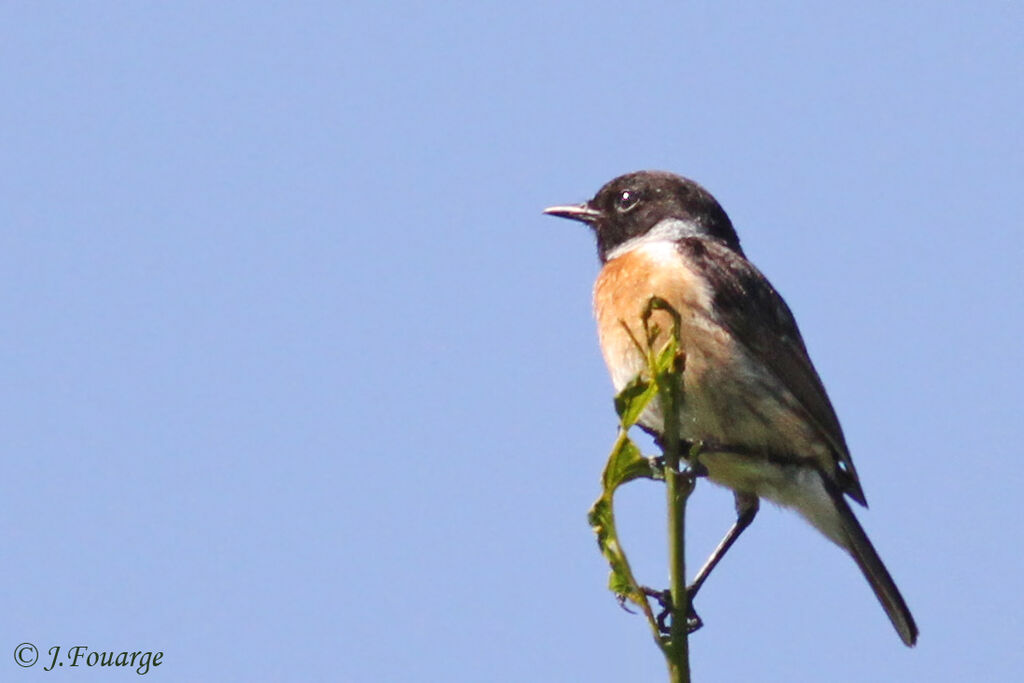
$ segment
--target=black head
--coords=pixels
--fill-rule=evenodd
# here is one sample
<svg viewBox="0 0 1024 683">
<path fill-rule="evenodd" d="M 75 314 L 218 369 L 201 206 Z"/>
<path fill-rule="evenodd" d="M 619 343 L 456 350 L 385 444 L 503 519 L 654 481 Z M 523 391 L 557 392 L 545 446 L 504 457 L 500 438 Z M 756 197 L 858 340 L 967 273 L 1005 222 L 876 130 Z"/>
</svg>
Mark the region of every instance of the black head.
<svg viewBox="0 0 1024 683">
<path fill-rule="evenodd" d="M 727 215 L 712 195 L 694 181 L 667 172 L 653 171 L 641 171 L 620 176 L 603 186 L 591 200 L 581 205 L 557 206 L 546 209 L 546 214 L 582 221 L 593 228 L 597 237 L 599 255 L 604 262 L 610 253 L 629 240 L 643 236 L 667 219 L 675 219 L 686 225 L 688 235 L 719 240 L 742 255 L 738 237 Z"/>
</svg>

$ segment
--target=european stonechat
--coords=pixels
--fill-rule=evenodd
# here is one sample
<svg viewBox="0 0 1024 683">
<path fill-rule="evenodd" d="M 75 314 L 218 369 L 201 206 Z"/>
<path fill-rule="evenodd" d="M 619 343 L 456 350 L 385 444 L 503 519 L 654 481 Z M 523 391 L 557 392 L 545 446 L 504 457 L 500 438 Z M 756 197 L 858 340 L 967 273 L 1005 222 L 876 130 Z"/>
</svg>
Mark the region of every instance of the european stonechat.
<svg viewBox="0 0 1024 683">
<path fill-rule="evenodd" d="M 669 303 L 681 317 L 680 344 L 684 359 L 680 438 L 701 446 L 698 462 L 710 480 L 735 493 L 737 520 L 689 587 L 691 598 L 734 541 L 754 519 L 761 497 L 794 510 L 854 558 L 904 643 L 914 646 L 919 630 L 894 581 L 846 501 L 846 496 L 866 507 L 866 501 L 834 408 L 810 359 L 790 309 L 770 283 L 745 256 L 729 217 L 712 195 L 695 182 L 670 173 L 645 171 L 620 176 L 604 186 L 585 204 L 549 207 L 544 213 L 583 222 L 594 230 L 602 268 L 594 286 L 594 306 L 601 348 L 616 391 L 620 391 L 647 367 L 634 339 L 642 339 L 641 315 L 654 295 Z M 650 403 L 638 423 L 657 438 L 664 427 L 658 400 Z M 661 330 L 673 329 L 665 311 L 654 313 Z"/>
</svg>

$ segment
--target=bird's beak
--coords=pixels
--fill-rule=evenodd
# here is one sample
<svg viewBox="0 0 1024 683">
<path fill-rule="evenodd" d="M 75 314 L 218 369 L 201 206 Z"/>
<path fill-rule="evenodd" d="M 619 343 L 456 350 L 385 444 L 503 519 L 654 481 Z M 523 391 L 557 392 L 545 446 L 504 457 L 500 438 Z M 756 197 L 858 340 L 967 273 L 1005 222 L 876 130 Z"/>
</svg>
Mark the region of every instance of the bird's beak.
<svg viewBox="0 0 1024 683">
<path fill-rule="evenodd" d="M 603 214 L 599 211 L 584 204 L 578 205 L 570 205 L 554 206 L 544 209 L 543 214 L 580 221 L 586 223 L 592 223 L 598 220 Z"/>
</svg>

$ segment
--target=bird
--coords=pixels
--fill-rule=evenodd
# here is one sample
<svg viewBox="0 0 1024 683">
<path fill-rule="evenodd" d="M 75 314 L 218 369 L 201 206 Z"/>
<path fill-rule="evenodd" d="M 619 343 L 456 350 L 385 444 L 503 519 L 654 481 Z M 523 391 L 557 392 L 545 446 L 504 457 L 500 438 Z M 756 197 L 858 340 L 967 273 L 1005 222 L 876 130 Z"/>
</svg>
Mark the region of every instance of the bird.
<svg viewBox="0 0 1024 683">
<path fill-rule="evenodd" d="M 795 511 L 854 559 L 904 644 L 914 646 L 919 628 L 891 575 L 845 499 L 868 505 L 835 410 L 810 358 L 790 308 L 764 275 L 747 259 L 731 221 L 717 200 L 696 181 L 665 171 L 637 171 L 610 180 L 586 203 L 548 207 L 544 214 L 582 222 L 594 231 L 601 268 L 592 292 L 601 351 L 617 393 L 648 368 L 636 339 L 643 339 L 641 317 L 653 296 L 667 302 L 679 316 L 679 343 L 683 358 L 681 407 L 678 416 L 680 439 L 700 446 L 699 469 L 711 482 L 733 490 L 737 519 L 687 589 L 691 601 L 719 561 L 756 516 L 761 498 Z M 659 401 L 652 401 L 637 422 L 658 440 L 665 425 Z"/>
</svg>

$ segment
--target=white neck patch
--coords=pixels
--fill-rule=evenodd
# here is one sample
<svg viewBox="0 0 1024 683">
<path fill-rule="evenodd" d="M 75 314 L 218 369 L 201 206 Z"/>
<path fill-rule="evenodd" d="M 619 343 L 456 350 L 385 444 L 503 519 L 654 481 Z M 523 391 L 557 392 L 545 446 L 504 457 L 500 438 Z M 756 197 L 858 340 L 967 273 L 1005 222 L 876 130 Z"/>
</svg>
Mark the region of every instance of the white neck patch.
<svg viewBox="0 0 1024 683">
<path fill-rule="evenodd" d="M 685 237 L 701 236 L 703 234 L 699 226 L 693 221 L 674 218 L 667 218 L 660 221 L 645 234 L 630 239 L 618 246 L 607 254 L 606 260 L 609 261 L 642 246 L 658 243 L 675 243 Z"/>
</svg>

